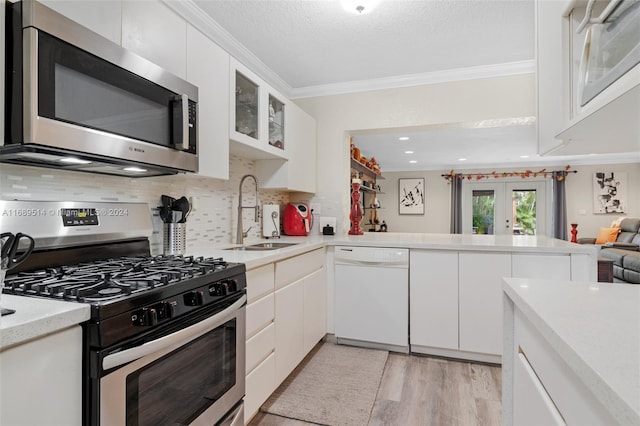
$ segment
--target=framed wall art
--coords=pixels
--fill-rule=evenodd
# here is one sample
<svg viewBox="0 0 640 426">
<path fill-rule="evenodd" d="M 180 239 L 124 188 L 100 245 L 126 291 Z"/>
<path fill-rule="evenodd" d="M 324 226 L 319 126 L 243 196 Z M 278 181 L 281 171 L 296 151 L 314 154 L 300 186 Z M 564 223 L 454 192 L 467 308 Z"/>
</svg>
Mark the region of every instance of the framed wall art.
<svg viewBox="0 0 640 426">
<path fill-rule="evenodd" d="M 425 200 L 424 196 L 425 178 L 399 178 L 399 215 L 423 215 L 425 212 Z"/>
<path fill-rule="evenodd" d="M 594 192 L 593 199 L 593 211 L 595 214 L 618 213 L 625 213 L 627 200 L 627 174 L 624 172 L 594 172 L 593 187 Z"/>
</svg>

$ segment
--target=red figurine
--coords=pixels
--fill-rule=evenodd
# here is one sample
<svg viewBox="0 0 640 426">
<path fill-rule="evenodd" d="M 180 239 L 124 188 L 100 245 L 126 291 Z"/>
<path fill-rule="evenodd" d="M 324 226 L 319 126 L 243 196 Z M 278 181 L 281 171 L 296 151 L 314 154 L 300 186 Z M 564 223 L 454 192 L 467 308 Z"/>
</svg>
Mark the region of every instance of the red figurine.
<svg viewBox="0 0 640 426">
<path fill-rule="evenodd" d="M 577 228 L 578 224 L 573 223 L 572 225 L 571 223 L 571 240 L 569 240 L 573 243 L 577 243 L 577 235 L 578 231 Z"/>
<path fill-rule="evenodd" d="M 360 223 L 362 219 L 363 215 L 362 207 L 360 205 L 360 181 L 356 182 L 355 178 L 353 183 L 352 181 L 352 191 L 351 196 L 352 202 L 350 214 L 351 227 L 348 233 L 350 235 L 363 235 L 363 231 L 360 227 Z"/>
</svg>

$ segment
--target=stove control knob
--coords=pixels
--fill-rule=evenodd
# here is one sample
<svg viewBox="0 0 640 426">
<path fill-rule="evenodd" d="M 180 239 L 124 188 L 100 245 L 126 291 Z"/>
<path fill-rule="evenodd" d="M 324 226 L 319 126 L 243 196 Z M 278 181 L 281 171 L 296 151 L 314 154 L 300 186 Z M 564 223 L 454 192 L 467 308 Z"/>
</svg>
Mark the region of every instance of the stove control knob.
<svg viewBox="0 0 640 426">
<path fill-rule="evenodd" d="M 204 304 L 204 296 L 202 291 L 194 291 L 184 294 L 184 302 L 186 306 L 199 306 Z"/>
<path fill-rule="evenodd" d="M 175 316 L 175 308 L 176 304 L 175 300 L 170 302 L 162 302 L 157 305 L 156 304 L 156 308 L 159 320 L 169 319 Z"/>
<path fill-rule="evenodd" d="M 215 296 L 224 296 L 226 295 L 228 291 L 227 286 L 225 282 L 220 282 L 212 285 L 209 289 L 209 291 L 210 295 Z"/>
<path fill-rule="evenodd" d="M 154 308 L 143 308 L 143 309 L 136 311 L 132 314 L 132 324 L 138 326 L 153 326 L 158 323 L 158 319 L 157 310 Z"/>
<path fill-rule="evenodd" d="M 230 279 L 229 281 L 228 279 L 227 286 L 228 290 L 230 293 L 238 291 L 237 284 L 236 280 L 232 279 Z"/>
</svg>

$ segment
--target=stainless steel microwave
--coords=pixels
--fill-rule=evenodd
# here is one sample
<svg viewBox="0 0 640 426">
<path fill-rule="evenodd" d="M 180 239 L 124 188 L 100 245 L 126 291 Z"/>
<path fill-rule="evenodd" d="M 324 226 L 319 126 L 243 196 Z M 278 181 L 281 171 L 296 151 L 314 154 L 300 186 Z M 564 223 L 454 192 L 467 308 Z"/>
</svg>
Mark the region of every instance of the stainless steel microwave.
<svg viewBox="0 0 640 426">
<path fill-rule="evenodd" d="M 198 88 L 141 57 L 102 37 L 34 0 L 24 0 L 16 3 L 7 3 L 6 18 L 7 35 L 6 41 L 5 134 L 3 145 L 0 149 L 0 162 L 136 177 L 198 171 L 197 114 Z"/>
</svg>

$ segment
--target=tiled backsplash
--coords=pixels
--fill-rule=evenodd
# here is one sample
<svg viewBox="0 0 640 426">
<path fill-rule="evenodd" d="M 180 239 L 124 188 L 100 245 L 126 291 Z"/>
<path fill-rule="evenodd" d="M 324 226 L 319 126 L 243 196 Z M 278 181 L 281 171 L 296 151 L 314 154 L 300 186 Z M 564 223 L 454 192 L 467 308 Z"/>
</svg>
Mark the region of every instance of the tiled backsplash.
<svg viewBox="0 0 640 426">
<path fill-rule="evenodd" d="M 144 178 L 131 178 L 4 164 L 0 165 L 0 199 L 6 200 L 105 201 L 143 202 L 148 204 L 152 215 L 154 230 L 151 241 L 153 254 L 162 254 L 162 239 L 163 227 L 157 211 L 161 195 L 165 194 L 177 198 L 185 195 L 195 204 L 187 220 L 187 253 L 206 253 L 206 249 L 214 245 L 235 242 L 235 231 L 240 179 L 242 175 L 254 173 L 254 161 L 231 155 L 229 180 L 225 181 L 193 175 L 179 175 Z M 289 192 L 270 190 L 259 190 L 260 205 L 271 203 L 283 205 L 289 201 Z M 248 240 L 260 238 L 262 224 L 254 222 L 253 210 L 245 209 L 243 216 L 244 229 L 253 226 Z M 243 205 L 255 205 L 255 190 L 252 180 L 246 180 L 243 189 Z"/>
</svg>

